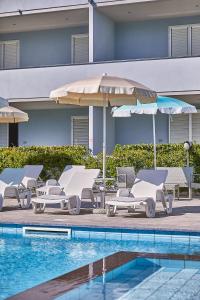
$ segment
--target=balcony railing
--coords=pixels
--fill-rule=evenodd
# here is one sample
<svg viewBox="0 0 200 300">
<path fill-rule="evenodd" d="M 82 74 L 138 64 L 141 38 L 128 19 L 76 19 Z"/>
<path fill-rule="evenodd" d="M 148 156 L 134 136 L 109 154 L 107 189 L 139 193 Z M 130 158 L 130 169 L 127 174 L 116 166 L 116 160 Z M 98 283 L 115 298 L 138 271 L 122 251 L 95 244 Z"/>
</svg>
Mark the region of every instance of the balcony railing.
<svg viewBox="0 0 200 300">
<path fill-rule="evenodd" d="M 200 57 L 189 57 L 185 58 L 156 59 L 144 60 L 136 60 L 120 61 L 93 63 L 89 64 L 46 67 L 8 70 L 0 70 L 0 97 L 21 99 L 26 98 L 43 98 L 48 97 L 51 90 L 68 82 L 98 75 L 106 72 L 107 73 L 117 76 L 126 77 L 140 82 L 159 92 L 168 93 L 200 93 L 200 78 L 199 74 L 200 64 Z"/>
</svg>

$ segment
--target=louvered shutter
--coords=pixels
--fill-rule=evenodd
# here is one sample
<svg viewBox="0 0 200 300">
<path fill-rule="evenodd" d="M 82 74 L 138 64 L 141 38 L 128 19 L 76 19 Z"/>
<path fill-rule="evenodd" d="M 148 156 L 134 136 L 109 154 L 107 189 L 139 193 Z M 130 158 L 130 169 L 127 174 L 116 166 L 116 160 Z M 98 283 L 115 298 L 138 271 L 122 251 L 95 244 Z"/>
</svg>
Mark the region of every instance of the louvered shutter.
<svg viewBox="0 0 200 300">
<path fill-rule="evenodd" d="M 170 53 L 172 57 L 182 57 L 190 55 L 189 54 L 188 39 L 188 35 L 189 29 L 188 31 L 188 26 L 180 26 L 175 27 L 171 27 L 170 31 L 171 45 Z"/>
<path fill-rule="evenodd" d="M 182 143 L 185 141 L 189 140 L 189 116 L 187 115 L 173 115 L 171 120 L 170 123 L 170 143 L 176 143 L 174 144 Z"/>
<path fill-rule="evenodd" d="M 0 42 L 0 69 L 3 69 L 3 47 L 4 49 L 3 43 Z"/>
<path fill-rule="evenodd" d="M 0 147 L 7 147 L 8 145 L 8 124 L 0 124 Z"/>
<path fill-rule="evenodd" d="M 19 67 L 19 42 L 17 41 L 6 41 L 4 45 L 4 68 L 6 69 L 10 69 Z"/>
<path fill-rule="evenodd" d="M 200 55 L 200 25 L 192 25 L 191 28 L 191 54 L 192 56 L 196 56 Z"/>
<path fill-rule="evenodd" d="M 195 113 L 197 114 L 193 114 L 192 117 L 192 141 L 197 143 L 200 144 L 200 113 Z"/>
<path fill-rule="evenodd" d="M 83 145 L 88 147 L 89 143 L 89 121 L 88 117 L 72 117 L 72 144 L 75 145 Z"/>
<path fill-rule="evenodd" d="M 83 63 L 87 63 L 89 60 L 89 37 L 86 35 L 76 35 L 78 36 L 73 36 L 73 40 L 72 51 L 73 51 L 72 56 L 72 62 L 75 64 Z"/>
</svg>

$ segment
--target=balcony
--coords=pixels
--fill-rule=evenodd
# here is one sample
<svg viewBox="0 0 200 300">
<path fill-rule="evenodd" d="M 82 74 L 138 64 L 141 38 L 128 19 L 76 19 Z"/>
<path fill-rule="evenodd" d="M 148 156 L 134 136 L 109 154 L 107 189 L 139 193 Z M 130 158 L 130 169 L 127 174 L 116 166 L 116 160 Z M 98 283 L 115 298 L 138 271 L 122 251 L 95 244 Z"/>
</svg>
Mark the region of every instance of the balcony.
<svg viewBox="0 0 200 300">
<path fill-rule="evenodd" d="M 166 59 L 136 60 L 119 61 L 100 63 L 95 63 L 79 65 L 68 65 L 49 67 L 6 70 L 0 70 L 0 96 L 6 98 L 20 101 L 23 99 L 48 98 L 50 91 L 55 88 L 68 82 L 98 75 L 106 72 L 106 73 L 118 76 L 125 77 L 138 81 L 161 93 L 170 94 L 200 94 L 200 79 L 199 75 L 200 63 L 200 57 L 190 57 L 188 58 Z"/>
</svg>

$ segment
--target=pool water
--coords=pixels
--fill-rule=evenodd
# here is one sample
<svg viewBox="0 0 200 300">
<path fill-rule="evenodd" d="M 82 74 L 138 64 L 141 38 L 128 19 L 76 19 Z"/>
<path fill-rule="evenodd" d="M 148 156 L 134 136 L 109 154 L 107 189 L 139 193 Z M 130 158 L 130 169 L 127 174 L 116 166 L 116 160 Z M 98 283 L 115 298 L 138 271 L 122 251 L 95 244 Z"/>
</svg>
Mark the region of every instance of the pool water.
<svg viewBox="0 0 200 300">
<path fill-rule="evenodd" d="M 176 235 L 172 234 L 140 232 L 103 230 L 94 230 L 73 229 L 71 240 L 64 235 L 56 237 L 55 235 L 43 236 L 38 235 L 28 236 L 23 236 L 21 227 L 0 227 L 0 300 L 5 299 L 10 296 L 25 290 L 38 284 L 70 271 L 109 255 L 119 251 L 131 251 L 138 252 L 161 253 L 192 254 L 200 254 L 200 234 L 195 235 L 187 234 Z"/>
<path fill-rule="evenodd" d="M 200 300 L 200 262 L 179 260 L 157 259 L 138 258 L 108 273 L 103 276 L 101 276 L 63 295 L 56 298 L 56 300 L 79 300 L 84 299 L 91 300 L 95 299 L 102 300 L 110 299 L 127 300 L 131 300 L 135 299 L 140 300 Z"/>
</svg>

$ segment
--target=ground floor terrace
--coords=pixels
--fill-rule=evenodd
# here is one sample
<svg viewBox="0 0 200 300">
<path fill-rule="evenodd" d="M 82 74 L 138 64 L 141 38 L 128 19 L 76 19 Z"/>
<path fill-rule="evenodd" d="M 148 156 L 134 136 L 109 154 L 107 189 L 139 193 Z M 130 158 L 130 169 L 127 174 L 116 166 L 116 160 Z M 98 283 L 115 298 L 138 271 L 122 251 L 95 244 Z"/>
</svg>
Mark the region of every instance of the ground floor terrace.
<svg viewBox="0 0 200 300">
<path fill-rule="evenodd" d="M 102 132 L 102 108 L 92 107 L 79 107 L 63 105 L 58 105 L 53 100 L 36 99 L 35 100 L 12 102 L 10 104 L 28 113 L 29 117 L 29 122 L 25 123 L 7 125 L 2 123 L 0 126 L 0 140 L 1 146 L 31 146 L 36 145 L 41 146 L 80 145 L 78 144 L 89 146 L 93 153 L 95 154 L 102 150 Z M 130 118 L 112 118 L 111 108 L 107 108 L 107 152 L 110 153 L 116 144 L 128 144 L 153 143 L 152 115 L 134 115 Z M 158 113 L 156 117 L 156 135 L 157 143 L 163 144 L 170 143 L 181 143 L 187 140 L 192 141 L 196 143 L 200 143 L 200 133 L 199 129 L 200 123 L 200 113 L 199 110 L 197 114 L 169 116 L 164 114 Z M 193 104 L 198 108 L 198 95 L 180 95 L 175 97 Z"/>
<path fill-rule="evenodd" d="M 63 226 L 99 227 L 118 228 L 123 228 L 152 230 L 183 231 L 191 232 L 200 231 L 200 198 L 191 200 L 175 200 L 173 206 L 173 213 L 170 215 L 166 215 L 163 211 L 162 205 L 158 202 L 156 217 L 152 219 L 146 217 L 144 210 L 137 210 L 137 213 L 133 214 L 129 214 L 124 210 L 119 211 L 115 217 L 108 217 L 103 214 L 93 214 L 91 209 L 86 203 L 81 210 L 81 215 L 69 215 L 69 213 L 58 208 L 48 207 L 43 214 L 34 214 L 32 208 L 23 210 L 17 207 L 16 200 L 10 199 L 5 199 L 5 205 L 3 210 L 0 214 L 0 226 L 1 228 L 1 223 L 26 224 L 58 225 Z"/>
</svg>

